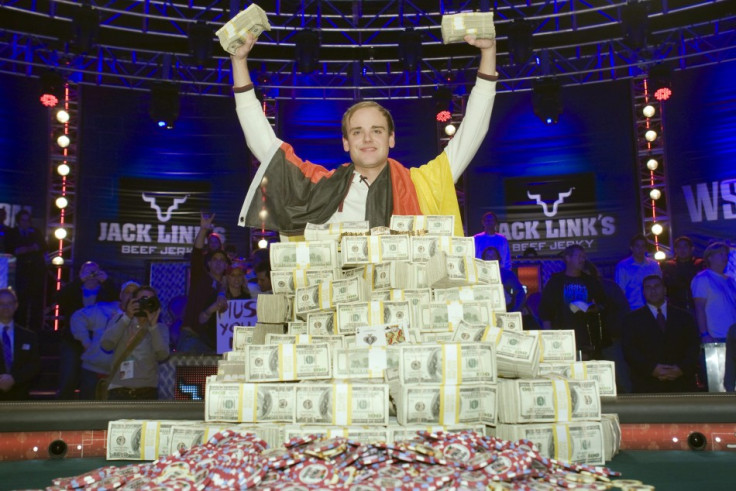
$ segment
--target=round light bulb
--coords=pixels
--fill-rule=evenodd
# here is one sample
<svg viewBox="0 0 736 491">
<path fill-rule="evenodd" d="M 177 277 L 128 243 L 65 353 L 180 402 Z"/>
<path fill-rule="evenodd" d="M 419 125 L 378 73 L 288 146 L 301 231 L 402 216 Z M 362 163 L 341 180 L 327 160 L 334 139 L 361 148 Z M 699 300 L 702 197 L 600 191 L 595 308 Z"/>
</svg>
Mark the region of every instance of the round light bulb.
<svg viewBox="0 0 736 491">
<path fill-rule="evenodd" d="M 56 114 L 56 118 L 58 122 L 63 124 L 67 123 L 70 119 L 70 115 L 69 114 L 66 110 L 60 109 Z"/>
<path fill-rule="evenodd" d="M 70 138 L 66 135 L 61 135 L 56 140 L 58 145 L 62 148 L 67 148 L 70 144 L 71 143 Z"/>
<path fill-rule="evenodd" d="M 642 111 L 644 116 L 648 118 L 650 118 L 654 115 L 656 111 L 653 105 L 648 105 L 644 107 Z"/>
<path fill-rule="evenodd" d="M 660 261 L 664 260 L 666 257 L 665 251 L 659 250 L 654 255 L 655 260 Z"/>
<path fill-rule="evenodd" d="M 261 249 L 266 249 L 268 246 L 268 241 L 265 239 L 260 239 L 258 242 L 258 247 Z"/>
<path fill-rule="evenodd" d="M 448 136 L 452 136 L 454 135 L 456 131 L 456 127 L 452 124 L 447 124 L 449 125 L 446 125 L 444 130 L 446 135 Z"/>
<path fill-rule="evenodd" d="M 263 209 L 259 211 L 259 218 L 263 221 L 265 221 L 266 220 L 268 216 L 268 211 L 265 209 Z"/>
<path fill-rule="evenodd" d="M 67 176 L 70 172 L 70 166 L 65 163 L 61 163 L 57 168 L 57 173 L 61 176 Z"/>
<path fill-rule="evenodd" d="M 59 227 L 61 228 L 57 228 L 54 232 L 54 236 L 59 240 L 63 240 L 67 237 L 67 233 L 66 229 Z"/>
<path fill-rule="evenodd" d="M 657 160 L 652 158 L 653 159 L 649 159 L 646 164 L 647 168 L 651 171 L 653 171 L 657 169 L 659 164 Z"/>
<path fill-rule="evenodd" d="M 648 142 L 652 142 L 656 140 L 658 135 L 656 131 L 649 129 L 645 134 L 645 138 Z"/>
<path fill-rule="evenodd" d="M 658 189 L 652 189 L 649 194 L 650 198 L 655 201 L 661 198 L 661 191 Z"/>
<path fill-rule="evenodd" d="M 62 266 L 64 263 L 64 258 L 60 256 L 56 256 L 51 261 L 53 265 L 58 266 Z"/>
<path fill-rule="evenodd" d="M 651 228 L 651 232 L 655 235 L 659 235 L 663 232 L 663 228 L 661 224 L 657 223 L 654 223 Z"/>
<path fill-rule="evenodd" d="M 55 203 L 57 207 L 57 208 L 62 209 L 66 208 L 68 205 L 68 201 L 66 197 L 61 196 L 56 199 Z"/>
</svg>

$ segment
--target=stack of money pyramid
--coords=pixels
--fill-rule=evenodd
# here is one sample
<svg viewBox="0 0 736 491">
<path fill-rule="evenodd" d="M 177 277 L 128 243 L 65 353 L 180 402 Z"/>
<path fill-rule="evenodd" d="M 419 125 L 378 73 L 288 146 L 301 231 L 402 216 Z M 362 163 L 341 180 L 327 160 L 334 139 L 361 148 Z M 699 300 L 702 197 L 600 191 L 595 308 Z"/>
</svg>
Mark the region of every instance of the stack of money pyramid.
<svg viewBox="0 0 736 491">
<path fill-rule="evenodd" d="M 362 442 L 395 441 L 413 437 L 418 430 L 455 432 L 467 429 L 488 434 L 526 431 L 519 436 L 534 441 L 547 456 L 593 463 L 599 460 L 601 420 L 597 381 L 585 379 L 597 371 L 575 364 L 574 331 L 523 332 L 520 312 L 505 313 L 505 299 L 498 262 L 476 259 L 472 237 L 453 237 L 453 216 L 393 216 L 389 227 L 370 229 L 367 222 L 307 226 L 304 241 L 271 244 L 273 294 L 259 295 L 256 326 L 234 328 L 233 351 L 224 354 L 216 375 L 208 377 L 205 394 L 205 422 L 147 422 L 166 434 L 144 440 L 157 443 L 160 454 L 196 445 L 218 430 L 235 426 L 241 431 L 252 431 L 274 447 L 290 439 L 315 434 L 349 437 Z M 109 436 L 134 431 L 145 434 L 153 431 L 140 421 L 122 421 L 119 428 L 111 426 Z M 611 440 L 616 424 L 612 418 L 607 438 Z M 563 374 L 560 363 L 572 368 Z M 547 378 L 538 379 L 543 368 Z"/>
</svg>

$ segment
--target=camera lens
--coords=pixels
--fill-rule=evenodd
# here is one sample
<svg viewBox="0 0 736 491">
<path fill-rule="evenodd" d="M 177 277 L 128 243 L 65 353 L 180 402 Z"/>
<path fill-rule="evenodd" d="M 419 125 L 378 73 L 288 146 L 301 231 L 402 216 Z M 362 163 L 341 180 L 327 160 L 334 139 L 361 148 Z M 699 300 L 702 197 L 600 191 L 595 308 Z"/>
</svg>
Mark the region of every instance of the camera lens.
<svg viewBox="0 0 736 491">
<path fill-rule="evenodd" d="M 53 440 L 49 445 L 48 449 L 49 457 L 52 459 L 61 459 L 65 457 L 67 453 L 68 447 L 66 443 L 62 440 Z"/>
<path fill-rule="evenodd" d="M 704 451 L 707 445 L 707 440 L 704 434 L 697 432 L 693 432 L 688 436 L 687 441 L 689 448 L 694 451 Z"/>
</svg>

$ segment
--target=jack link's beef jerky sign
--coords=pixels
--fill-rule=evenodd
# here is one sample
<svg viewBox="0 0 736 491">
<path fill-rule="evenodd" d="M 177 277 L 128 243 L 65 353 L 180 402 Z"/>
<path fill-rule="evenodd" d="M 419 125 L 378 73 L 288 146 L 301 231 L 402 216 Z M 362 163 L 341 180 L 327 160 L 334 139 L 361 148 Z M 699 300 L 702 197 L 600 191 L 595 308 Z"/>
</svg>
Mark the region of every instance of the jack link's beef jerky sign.
<svg viewBox="0 0 736 491">
<path fill-rule="evenodd" d="M 210 183 L 198 181 L 174 181 L 150 179 L 120 178 L 118 189 L 118 216 L 113 219 L 98 222 L 97 242 L 101 244 L 114 244 L 121 255 L 145 256 L 162 259 L 168 257 L 183 256 L 189 252 L 199 228 L 200 212 L 209 209 Z M 216 229 L 220 235 L 224 235 L 224 230 Z"/>
</svg>

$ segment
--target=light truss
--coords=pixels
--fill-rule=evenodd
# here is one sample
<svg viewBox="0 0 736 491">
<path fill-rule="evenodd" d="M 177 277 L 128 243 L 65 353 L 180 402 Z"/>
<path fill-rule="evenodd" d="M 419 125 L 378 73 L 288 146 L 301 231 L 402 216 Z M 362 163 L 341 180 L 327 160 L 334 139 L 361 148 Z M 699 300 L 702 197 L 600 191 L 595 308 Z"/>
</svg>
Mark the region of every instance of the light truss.
<svg viewBox="0 0 736 491">
<path fill-rule="evenodd" d="M 491 7 L 491 1 L 429 0 L 273 0 L 256 2 L 266 10 L 273 29 L 261 35 L 251 59 L 252 74 L 268 97 L 279 99 L 395 99 L 430 97 L 437 85 L 447 85 L 462 94 L 475 77 L 477 50 L 464 44 L 442 45 L 440 27 L 442 14 Z M 99 14 L 100 24 L 96 48 L 81 54 L 70 40 L 71 20 L 81 4 L 70 0 L 5 0 L 0 23 L 0 72 L 36 76 L 45 67 L 54 66 L 81 84 L 148 90 L 151 81 L 170 80 L 178 84 L 180 93 L 220 96 L 231 95 L 230 61 L 212 37 L 215 55 L 201 66 L 197 66 L 188 51 L 187 31 L 194 22 L 204 23 L 214 31 L 250 2 L 236 0 L 195 2 L 114 0 L 89 2 Z M 533 79 L 553 74 L 566 86 L 638 77 L 655 61 L 670 60 L 683 69 L 736 60 L 736 15 L 727 8 L 727 0 L 667 0 L 648 2 L 650 31 L 647 48 L 631 49 L 623 38 L 620 18 L 627 0 L 603 0 L 595 2 L 542 0 L 528 1 L 496 0 L 493 4 L 498 35 L 500 91 L 530 90 Z M 298 72 L 294 58 L 294 37 L 305 27 L 318 31 L 321 40 L 319 69 L 306 75 Z M 534 23 L 533 57 L 520 64 L 510 62 L 507 26 L 520 17 Z M 398 58 L 398 37 L 409 26 L 422 35 L 422 60 L 416 72 L 405 73 Z"/>
</svg>

